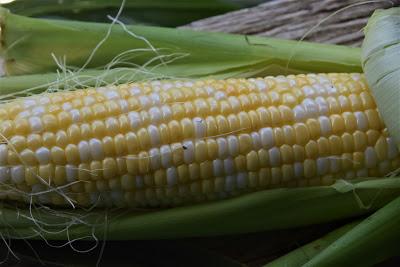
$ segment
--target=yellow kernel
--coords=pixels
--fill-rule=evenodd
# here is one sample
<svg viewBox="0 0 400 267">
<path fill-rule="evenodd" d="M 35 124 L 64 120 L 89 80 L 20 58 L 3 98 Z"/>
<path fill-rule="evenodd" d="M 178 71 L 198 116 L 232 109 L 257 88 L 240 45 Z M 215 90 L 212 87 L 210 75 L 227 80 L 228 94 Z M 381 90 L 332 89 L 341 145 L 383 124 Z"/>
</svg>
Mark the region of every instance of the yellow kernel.
<svg viewBox="0 0 400 267">
<path fill-rule="evenodd" d="M 94 180 L 103 179 L 103 167 L 102 162 L 98 161 L 92 161 L 90 164 L 90 169 L 91 179 Z"/>
<path fill-rule="evenodd" d="M 195 159 L 198 163 L 202 162 L 206 160 L 208 155 L 207 154 L 207 146 L 205 141 L 201 140 L 197 140 L 195 143 Z"/>
<path fill-rule="evenodd" d="M 306 124 L 308 128 L 310 135 L 311 138 L 315 139 L 321 136 L 321 131 L 319 122 L 315 119 L 308 119 L 306 122 Z"/>
<path fill-rule="evenodd" d="M 143 151 L 138 154 L 138 161 L 139 173 L 144 174 L 148 173 L 150 170 L 150 160 L 148 152 L 144 151 Z"/>
<path fill-rule="evenodd" d="M 50 148 L 54 146 L 55 146 L 56 142 L 56 135 L 55 137 L 54 133 L 48 132 L 46 132 L 42 135 L 43 145 Z"/>
<path fill-rule="evenodd" d="M 250 151 L 246 156 L 246 160 L 247 170 L 250 171 L 257 171 L 260 167 L 258 155 L 258 153 L 254 151 Z"/>
<path fill-rule="evenodd" d="M 169 131 L 171 134 L 170 133 L 171 142 L 179 142 L 183 137 L 182 132 L 182 128 L 178 121 L 174 120 L 172 122 L 171 120 L 168 124 Z M 139 135 L 138 133 L 139 139 L 141 139 Z M 149 140 L 149 145 L 150 143 L 150 138 Z"/>
<path fill-rule="evenodd" d="M 70 125 L 72 123 L 72 119 L 70 114 L 69 113 L 65 111 L 61 111 L 61 112 L 57 114 L 58 123 L 61 127 L 62 124 L 63 126 L 66 125 Z"/>
<path fill-rule="evenodd" d="M 238 130 L 239 128 L 240 130 L 240 124 L 237 116 L 232 114 L 230 114 L 229 116 L 228 114 L 227 121 L 228 119 L 229 130 L 230 132 L 234 132 Z"/>
<path fill-rule="evenodd" d="M 289 107 L 282 105 L 278 106 L 282 120 L 281 122 L 284 123 L 290 123 L 294 121 L 294 115 L 292 109 L 289 108 Z"/>
<path fill-rule="evenodd" d="M 296 143 L 300 145 L 304 145 L 309 141 L 310 137 L 309 131 L 308 130 L 305 124 L 301 123 L 297 123 L 294 125 L 294 129 L 296 134 Z"/>
<path fill-rule="evenodd" d="M 32 185 L 39 183 L 40 179 L 38 176 L 39 171 L 38 168 L 39 167 L 33 166 L 29 167 L 26 167 L 25 172 L 25 180 L 26 184 L 31 186 Z M 57 180 L 55 179 L 54 180 L 54 181 L 56 185 L 60 185 L 62 184 L 57 184 Z M 54 177 L 56 178 L 58 177 Z"/>
<path fill-rule="evenodd" d="M 204 161 L 206 162 L 201 162 L 199 166 L 200 166 L 200 178 L 203 179 L 209 179 L 213 177 L 213 166 L 211 161 Z"/>
<path fill-rule="evenodd" d="M 276 126 L 280 125 L 280 124 L 282 120 L 280 113 L 277 107 L 271 106 L 272 107 L 268 107 L 269 114 L 270 112 L 272 126 Z"/>
<path fill-rule="evenodd" d="M 315 160 L 310 159 L 306 159 L 304 162 L 304 176 L 307 178 L 311 178 L 316 176 L 317 172 L 317 168 Z"/>
<path fill-rule="evenodd" d="M 76 144 L 80 141 L 81 141 L 81 134 L 79 126 L 75 124 L 74 124 L 70 126 L 69 126 L 67 130 L 67 135 L 70 142 Z"/>
<path fill-rule="evenodd" d="M 284 138 L 285 142 L 283 143 L 290 145 L 294 145 L 296 141 L 295 133 L 294 129 L 290 126 L 288 125 L 284 125 L 282 128 L 284 136 Z M 310 132 L 311 133 L 312 133 L 311 129 Z"/>
<path fill-rule="evenodd" d="M 181 183 L 185 183 L 189 182 L 190 178 L 189 169 L 187 165 L 182 164 L 177 167 L 178 178 L 178 182 Z"/>
<path fill-rule="evenodd" d="M 280 146 L 284 144 L 285 144 L 285 136 L 283 131 L 282 128 L 278 127 L 274 128 L 273 127 L 274 137 L 275 145 L 279 147 Z"/>
<path fill-rule="evenodd" d="M 113 179 L 111 178 L 117 177 L 116 176 L 118 172 L 116 161 L 112 158 L 105 158 L 102 163 L 103 165 L 103 175 L 105 179 Z M 99 180 L 96 181 L 99 182 Z"/>
<path fill-rule="evenodd" d="M 365 114 L 367 118 L 369 126 L 369 128 L 377 130 L 379 130 L 383 128 L 383 125 L 381 121 L 380 117 L 378 113 L 375 109 L 370 109 L 365 111 Z"/>
<path fill-rule="evenodd" d="M 181 143 L 173 143 L 172 145 L 171 143 L 171 148 L 173 163 L 176 166 L 180 165 L 184 163 L 183 158 L 183 147 Z"/>
<path fill-rule="evenodd" d="M 41 179 L 46 181 L 47 182 L 51 182 L 55 175 L 54 170 L 55 172 L 54 166 L 51 164 L 47 164 L 45 165 L 40 165 L 39 168 L 39 175 Z"/>
<path fill-rule="evenodd" d="M 106 128 L 103 121 L 97 120 L 91 124 L 92 130 L 94 137 L 101 138 L 105 136 L 106 134 Z"/>
<path fill-rule="evenodd" d="M 73 144 L 68 144 L 65 150 L 65 152 L 66 158 L 68 163 L 74 164 L 79 163 L 80 159 L 78 147 L 77 146 Z"/>
<path fill-rule="evenodd" d="M 285 164 L 282 167 L 282 176 L 283 182 L 287 182 L 292 180 L 294 177 L 294 170 L 293 165 Z"/>
<path fill-rule="evenodd" d="M 352 153 L 354 150 L 354 140 L 352 135 L 348 133 L 344 133 L 341 137 L 343 145 L 343 151 L 348 153 Z"/>
<path fill-rule="evenodd" d="M 347 132 L 352 133 L 357 129 L 357 121 L 355 116 L 354 113 L 348 112 L 344 112 L 342 115 L 344 120 L 345 128 Z"/>
<path fill-rule="evenodd" d="M 330 118 L 332 126 L 332 130 L 334 134 L 342 133 L 345 129 L 345 125 L 344 120 L 341 115 L 333 114 L 335 115 L 331 115 Z"/>
<path fill-rule="evenodd" d="M 312 140 L 311 140 L 306 144 L 305 149 L 305 150 L 307 158 L 316 159 L 319 155 L 318 147 L 318 143 L 316 141 Z"/>
<path fill-rule="evenodd" d="M 241 154 L 245 154 L 252 150 L 252 139 L 250 135 L 248 134 L 240 134 L 238 140 L 239 138 L 239 153 Z"/>
<path fill-rule="evenodd" d="M 90 168 L 90 164 L 86 163 L 82 163 L 78 165 L 78 179 L 84 181 L 89 181 L 91 178 Z"/>
<path fill-rule="evenodd" d="M 167 173 L 163 170 L 157 170 L 154 174 L 154 180 L 156 187 L 162 187 L 167 185 L 166 174 Z M 179 178 L 181 178 L 180 176 Z"/>
<path fill-rule="evenodd" d="M 239 125 L 239 129 L 242 130 L 248 130 L 252 129 L 252 127 L 250 119 L 247 113 L 245 112 L 240 112 L 238 115 Z"/>
<path fill-rule="evenodd" d="M 388 151 L 388 145 L 385 137 L 381 136 L 377 141 L 374 147 L 374 148 L 379 160 L 382 161 L 386 159 L 387 159 Z"/>
<path fill-rule="evenodd" d="M 200 178 L 200 168 L 198 163 L 192 163 L 190 164 L 189 165 L 189 169 L 190 179 L 192 180 L 196 180 Z"/>
<path fill-rule="evenodd" d="M 369 93 L 364 91 L 360 93 L 360 96 L 362 104 L 365 110 L 367 109 L 371 109 L 376 108 L 376 106 L 375 102 L 372 97 Z"/>
<path fill-rule="evenodd" d="M 292 163 L 294 160 L 294 155 L 292 147 L 289 145 L 286 144 L 282 146 L 281 145 L 280 150 L 281 158 L 284 164 L 285 163 Z"/>
<path fill-rule="evenodd" d="M 331 114 L 336 114 L 341 113 L 341 108 L 339 102 L 333 97 L 327 97 L 326 101 L 327 101 L 329 107 L 330 113 Z"/>
<path fill-rule="evenodd" d="M 363 167 L 364 165 L 364 153 L 362 152 L 354 152 L 353 155 L 353 168 L 359 169 Z"/>
<path fill-rule="evenodd" d="M 320 156 L 324 156 L 329 155 L 330 151 L 330 143 L 328 139 L 324 137 L 320 137 L 317 141 L 318 145 L 318 149 Z"/>
<path fill-rule="evenodd" d="M 141 149 L 145 150 L 150 147 L 151 143 L 150 138 L 148 131 L 144 128 L 142 128 L 137 132 L 137 136 L 139 141 L 140 147 Z"/>
<path fill-rule="evenodd" d="M 268 167 L 269 165 L 269 156 L 268 151 L 264 149 L 260 149 L 258 152 L 259 163 L 261 167 Z"/>
<path fill-rule="evenodd" d="M 21 152 L 20 153 L 21 160 L 23 164 L 29 165 L 32 166 L 38 164 L 35 154 L 32 150 L 28 149 L 26 149 Z"/>
<path fill-rule="evenodd" d="M 218 145 L 215 139 L 208 139 L 206 140 L 207 146 L 208 158 L 210 159 L 214 159 L 218 157 Z"/>
<path fill-rule="evenodd" d="M 234 158 L 235 167 L 236 171 L 246 171 L 246 167 L 247 161 L 245 156 L 243 155 L 239 155 Z M 227 172 L 227 170 L 224 171 Z"/>
<path fill-rule="evenodd" d="M 0 132 L 5 138 L 9 138 L 14 132 L 14 122 L 9 120 L 5 121 L 1 121 L 3 122 L 0 124 Z"/>
<path fill-rule="evenodd" d="M 381 136 L 381 135 L 380 131 L 375 130 L 371 129 L 369 129 L 366 133 L 368 141 L 368 145 L 373 146 L 374 146 L 377 141 Z"/>
<path fill-rule="evenodd" d="M 259 181 L 258 172 L 249 172 L 248 175 L 248 181 L 249 187 L 255 189 L 259 187 Z"/>
<path fill-rule="evenodd" d="M 261 126 L 265 127 L 267 126 L 271 126 L 272 124 L 272 120 L 270 112 L 265 108 L 263 106 L 262 108 L 258 108 L 256 112 L 257 112 L 260 122 Z"/>
<path fill-rule="evenodd" d="M 16 134 L 21 135 L 26 135 L 29 131 L 30 127 L 28 122 L 27 119 L 21 119 L 23 118 L 14 120 L 14 129 Z"/>
<path fill-rule="evenodd" d="M 215 118 L 210 116 L 208 117 L 207 117 L 205 121 L 206 121 L 206 125 L 207 129 L 206 130 L 207 134 L 205 135 L 209 136 L 209 137 L 218 135 L 218 129 Z M 185 137 L 189 134 L 185 133 L 185 128 L 183 128 L 183 123 L 182 125 L 183 132 L 184 134 L 184 138 L 190 138 L 194 136 L 195 135 L 193 135 L 189 137 Z M 191 121 L 189 119 L 188 121 L 190 122 L 193 132 L 193 125 Z"/>
<path fill-rule="evenodd" d="M 271 181 L 271 173 L 270 169 L 266 168 L 261 168 L 259 172 L 259 183 L 260 187 L 266 187 L 270 185 Z"/>
<path fill-rule="evenodd" d="M 282 181 L 282 171 L 280 167 L 274 167 L 270 169 L 271 173 L 271 185 L 280 185 Z"/>
<path fill-rule="evenodd" d="M 27 144 L 26 138 L 24 136 L 16 135 L 18 136 L 13 136 L 9 141 L 9 145 L 13 150 L 20 151 L 26 148 Z"/>
<path fill-rule="evenodd" d="M 360 96 L 355 94 L 351 94 L 350 93 L 349 98 L 351 105 L 352 111 L 358 111 L 362 110 L 363 106 L 362 107 L 362 102 Z"/>
<path fill-rule="evenodd" d="M 306 157 L 306 153 L 304 147 L 296 144 L 293 147 L 294 160 L 298 162 L 300 162 L 304 161 Z"/>
<path fill-rule="evenodd" d="M 343 145 L 342 140 L 339 136 L 333 135 L 329 137 L 330 149 L 330 150 L 333 155 L 337 155 L 342 154 L 343 150 Z"/>
<path fill-rule="evenodd" d="M 58 122 L 56 116 L 50 114 L 46 114 L 42 116 L 42 122 L 45 130 L 49 131 L 53 131 L 57 130 L 58 126 Z M 62 125 L 64 125 L 65 122 L 64 121 Z"/>
<path fill-rule="evenodd" d="M 355 151 L 364 151 L 367 146 L 368 143 L 367 136 L 365 133 L 358 130 L 357 131 L 353 133 L 354 145 L 354 146 Z"/>
<path fill-rule="evenodd" d="M 55 146 L 51 148 L 51 158 L 54 163 L 58 165 L 65 165 L 66 163 L 66 156 L 64 150 L 62 148 Z"/>
<path fill-rule="evenodd" d="M 68 137 L 65 131 L 58 131 L 56 134 L 55 139 L 56 139 L 55 141 L 57 146 L 62 147 L 66 147 L 68 143 Z"/>
</svg>

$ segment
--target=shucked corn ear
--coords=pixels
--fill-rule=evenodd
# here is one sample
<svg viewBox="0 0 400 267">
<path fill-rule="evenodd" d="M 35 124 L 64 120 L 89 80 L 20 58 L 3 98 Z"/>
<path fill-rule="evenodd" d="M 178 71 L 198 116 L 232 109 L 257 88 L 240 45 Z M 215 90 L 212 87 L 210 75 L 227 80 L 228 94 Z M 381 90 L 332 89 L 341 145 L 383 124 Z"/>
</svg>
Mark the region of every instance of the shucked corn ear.
<svg viewBox="0 0 400 267">
<path fill-rule="evenodd" d="M 267 188 L 295 186 L 329 185 L 337 179 L 384 175 L 400 167 L 400 159 L 397 147 L 385 128 L 362 74 L 309 74 L 247 79 L 180 81 L 157 81 L 46 94 L 16 100 L 0 106 L 0 132 L 4 141 L 0 146 L 0 197 L 4 199 L 34 201 L 45 204 L 66 205 L 72 201 L 81 206 L 99 205 L 116 206 L 170 206 L 224 198 Z"/>
</svg>

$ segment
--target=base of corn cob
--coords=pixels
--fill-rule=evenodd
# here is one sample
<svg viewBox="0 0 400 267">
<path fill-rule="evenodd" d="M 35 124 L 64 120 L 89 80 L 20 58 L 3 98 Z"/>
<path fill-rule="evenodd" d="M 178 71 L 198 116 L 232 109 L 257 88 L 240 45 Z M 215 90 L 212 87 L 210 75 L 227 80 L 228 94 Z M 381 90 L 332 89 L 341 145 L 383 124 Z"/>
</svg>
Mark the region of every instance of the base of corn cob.
<svg viewBox="0 0 400 267">
<path fill-rule="evenodd" d="M 230 197 L 253 191 L 279 187 L 329 185 L 338 179 L 383 176 L 400 167 L 400 156 L 380 117 L 362 74 L 314 74 L 245 79 L 180 81 L 155 81 L 48 94 L 15 100 L 0 107 L 0 133 L 3 138 L 0 148 L 0 198 L 27 201 L 33 200 L 42 204 L 67 205 L 72 201 L 81 206 L 172 206 Z"/>
</svg>

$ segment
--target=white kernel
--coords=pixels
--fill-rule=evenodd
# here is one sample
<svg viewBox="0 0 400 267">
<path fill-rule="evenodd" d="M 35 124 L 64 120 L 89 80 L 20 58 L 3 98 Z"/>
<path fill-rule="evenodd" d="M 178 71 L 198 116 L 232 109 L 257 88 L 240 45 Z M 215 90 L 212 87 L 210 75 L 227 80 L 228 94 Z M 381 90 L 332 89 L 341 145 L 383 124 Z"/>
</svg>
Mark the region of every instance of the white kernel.
<svg viewBox="0 0 400 267">
<path fill-rule="evenodd" d="M 150 159 L 150 163 L 153 170 L 157 170 L 161 168 L 161 157 L 159 149 L 155 148 L 151 148 L 149 152 Z"/>
<path fill-rule="evenodd" d="M 317 174 L 320 176 L 324 175 L 329 173 L 329 161 L 328 159 L 324 157 L 319 157 L 321 158 L 317 158 L 316 162 L 317 166 Z"/>
<path fill-rule="evenodd" d="M 11 177 L 10 170 L 10 168 L 8 167 L 0 166 L 0 186 L 3 183 L 5 183 L 9 181 Z"/>
<path fill-rule="evenodd" d="M 150 107 L 151 106 L 151 102 L 149 98 L 150 97 L 144 96 L 139 96 L 138 99 L 143 109 L 146 109 Z"/>
<path fill-rule="evenodd" d="M 33 117 L 29 118 L 29 121 L 31 129 L 34 132 L 39 132 L 43 131 L 43 125 L 41 119 L 38 117 Z"/>
<path fill-rule="evenodd" d="M 224 174 L 224 165 L 223 160 L 219 159 L 215 159 L 214 161 L 213 159 L 213 173 L 215 177 L 223 176 Z"/>
<path fill-rule="evenodd" d="M 234 176 L 233 176 L 230 175 L 225 177 L 225 191 L 230 192 L 232 192 L 235 188 L 235 180 L 236 180 Z"/>
<path fill-rule="evenodd" d="M 176 185 L 177 184 L 178 176 L 176 167 L 171 167 L 166 170 L 167 185 L 170 187 L 172 187 Z"/>
<path fill-rule="evenodd" d="M 141 94 L 141 89 L 138 87 L 133 87 L 129 89 L 129 93 L 133 96 L 136 96 Z"/>
<path fill-rule="evenodd" d="M 164 145 L 160 147 L 161 159 L 161 163 L 163 167 L 163 168 L 167 168 L 171 166 L 172 164 L 172 160 L 171 149 L 169 145 Z"/>
<path fill-rule="evenodd" d="M 62 104 L 62 109 L 65 111 L 70 111 L 73 107 L 71 103 L 70 102 L 66 102 Z"/>
<path fill-rule="evenodd" d="M 118 103 L 120 107 L 122 112 L 124 113 L 128 113 L 129 111 L 129 107 L 128 103 L 125 99 L 121 99 L 117 101 L 119 102 Z"/>
<path fill-rule="evenodd" d="M 38 106 L 32 109 L 32 114 L 35 116 L 40 116 L 44 114 L 45 112 L 45 108 L 42 106 Z"/>
<path fill-rule="evenodd" d="M 228 145 L 229 155 L 233 157 L 237 156 L 239 153 L 239 142 L 237 137 L 232 135 L 231 135 L 227 137 Z"/>
<path fill-rule="evenodd" d="M 227 175 L 231 175 L 235 173 L 235 166 L 234 162 L 232 158 L 226 158 L 228 159 L 224 159 L 223 164 L 224 162 L 224 173 Z"/>
<path fill-rule="evenodd" d="M 132 129 L 136 129 L 140 127 L 141 125 L 141 117 L 139 113 L 133 111 L 128 113 L 128 116 L 130 123 Z"/>
<path fill-rule="evenodd" d="M 258 88 L 260 92 L 265 92 L 267 88 L 267 86 L 265 80 L 260 79 L 256 79 L 258 80 L 255 80 L 255 84 L 257 88 Z"/>
<path fill-rule="evenodd" d="M 153 107 L 149 109 L 150 121 L 154 122 L 152 123 L 157 123 L 161 122 L 163 117 L 161 111 L 158 107 Z"/>
<path fill-rule="evenodd" d="M 317 96 L 324 97 L 328 96 L 327 95 L 327 92 L 324 86 L 323 87 L 320 83 L 316 83 L 312 85 L 312 87 L 315 91 Z"/>
<path fill-rule="evenodd" d="M 281 159 L 280 152 L 279 148 L 275 147 L 272 148 L 268 150 L 270 163 L 271 167 L 279 167 L 281 164 Z"/>
<path fill-rule="evenodd" d="M 81 121 L 81 117 L 80 113 L 78 109 L 74 109 L 70 110 L 71 117 L 73 122 L 76 123 L 80 122 Z"/>
<path fill-rule="evenodd" d="M 165 121 L 171 120 L 172 118 L 172 112 L 171 108 L 167 105 L 165 105 L 161 107 L 162 116 Z"/>
<path fill-rule="evenodd" d="M 228 147 L 228 143 L 226 139 L 221 137 L 219 138 L 217 138 L 218 150 L 218 157 L 223 159 L 227 157 L 228 157 L 229 153 Z"/>
<path fill-rule="evenodd" d="M 102 160 L 104 157 L 104 153 L 102 143 L 99 139 L 93 138 L 89 141 L 90 148 L 90 152 L 91 156 L 94 160 Z"/>
<path fill-rule="evenodd" d="M 240 172 L 239 174 L 238 172 L 236 179 L 237 177 L 237 188 L 239 189 L 243 189 L 247 187 L 248 181 L 248 174 L 244 172 Z"/>
<path fill-rule="evenodd" d="M 8 146 L 5 144 L 0 144 L 0 166 L 5 165 L 7 164 L 8 152 Z"/>
<path fill-rule="evenodd" d="M 90 106 L 96 103 L 96 99 L 94 97 L 90 96 L 86 96 L 83 98 L 84 106 Z"/>
<path fill-rule="evenodd" d="M 32 112 L 29 110 L 25 110 L 19 113 L 18 114 L 16 118 L 20 119 L 23 118 L 28 118 L 32 116 Z"/>
<path fill-rule="evenodd" d="M 15 166 L 11 168 L 11 179 L 14 184 L 18 184 L 23 182 L 25 178 L 25 170 L 24 166 L 20 165 L 22 166 Z"/>
<path fill-rule="evenodd" d="M 103 94 L 108 100 L 117 99 L 121 98 L 120 97 L 119 93 L 117 92 L 119 91 L 113 90 L 106 90 Z"/>
<path fill-rule="evenodd" d="M 68 182 L 73 182 L 77 180 L 78 174 L 78 169 L 77 167 L 73 165 L 67 164 L 65 167 L 66 174 L 66 178 Z"/>
<path fill-rule="evenodd" d="M 217 101 L 219 101 L 227 98 L 226 95 L 226 93 L 221 91 L 216 91 L 214 97 Z"/>
<path fill-rule="evenodd" d="M 161 141 L 161 138 L 157 127 L 153 125 L 149 125 L 147 129 L 150 137 L 150 141 L 152 146 L 156 146 L 160 145 Z"/>
<path fill-rule="evenodd" d="M 300 122 L 306 119 L 306 114 L 305 109 L 300 105 L 298 105 L 293 108 L 294 117 L 296 122 Z"/>
<path fill-rule="evenodd" d="M 307 98 L 302 101 L 302 104 L 306 112 L 306 117 L 310 118 L 315 117 L 319 114 L 319 111 L 318 106 L 315 101 L 309 98 Z"/>
<path fill-rule="evenodd" d="M 143 176 L 135 176 L 135 184 L 136 188 L 140 189 L 144 187 L 144 180 Z"/>
<path fill-rule="evenodd" d="M 153 105 L 160 105 L 161 103 L 161 99 L 159 94 L 155 93 L 151 93 L 149 96 L 149 97 L 151 100 Z"/>
<path fill-rule="evenodd" d="M 78 145 L 79 154 L 80 156 L 80 160 L 83 162 L 87 162 L 91 160 L 91 150 L 89 145 L 87 141 L 80 141 Z"/>
<path fill-rule="evenodd" d="M 338 173 L 340 171 L 341 167 L 340 162 L 341 164 L 341 159 L 339 158 L 331 158 L 333 157 L 329 158 L 330 163 L 329 161 L 330 171 L 332 173 Z"/>
<path fill-rule="evenodd" d="M 308 86 L 304 86 L 302 89 L 303 92 L 305 96 L 305 97 L 309 98 L 307 97 L 314 97 L 316 93 L 314 89 L 312 87 Z"/>
<path fill-rule="evenodd" d="M 334 85 L 327 83 L 323 85 L 325 86 L 325 87 L 329 96 L 336 96 L 338 94 L 338 90 L 337 89 Z"/>
<path fill-rule="evenodd" d="M 396 143 L 392 137 L 387 137 L 389 138 L 386 138 L 388 146 L 388 159 L 392 160 L 399 156 L 399 151 L 397 147 Z M 1 157 L 1 153 L 2 153 L 0 149 L 0 159 Z M 1 159 L 0 162 L 2 162 Z"/>
<path fill-rule="evenodd" d="M 367 147 L 365 151 L 365 164 L 366 168 L 372 168 L 376 167 L 378 163 L 378 158 L 375 149 L 372 147 Z"/>
<path fill-rule="evenodd" d="M 262 148 L 262 144 L 260 134 L 257 132 L 253 132 L 251 133 L 252 145 L 254 150 L 258 150 Z"/>
<path fill-rule="evenodd" d="M 294 174 L 297 179 L 298 177 L 298 179 L 303 177 L 304 175 L 304 167 L 303 163 L 297 162 L 295 162 L 294 165 Z"/>
<path fill-rule="evenodd" d="M 228 101 L 231 106 L 231 107 L 234 112 L 239 112 L 241 110 L 241 106 L 240 101 L 236 98 L 238 97 L 231 96 L 229 98 L 228 96 Z"/>
<path fill-rule="evenodd" d="M 28 109 L 37 105 L 36 101 L 33 99 L 25 99 L 23 102 L 23 107 L 26 109 Z"/>
<path fill-rule="evenodd" d="M 39 97 L 39 102 L 41 105 L 45 105 L 50 104 L 51 101 L 49 97 L 45 97 L 41 96 L 43 97 Z"/>
<path fill-rule="evenodd" d="M 368 121 L 366 115 L 365 116 L 364 112 L 355 112 L 354 114 L 356 118 L 357 126 L 358 129 L 362 131 L 364 131 L 368 130 Z"/>
<path fill-rule="evenodd" d="M 40 164 L 48 164 L 50 161 L 50 150 L 48 148 L 44 147 L 40 147 L 40 148 L 36 150 L 35 154 L 37 159 Z"/>
<path fill-rule="evenodd" d="M 274 146 L 275 144 L 274 136 L 272 128 L 268 127 L 266 128 L 262 128 L 260 131 L 261 142 L 263 147 L 267 149 L 268 149 Z"/>
<path fill-rule="evenodd" d="M 194 160 L 194 154 L 195 156 L 194 149 L 194 145 L 192 141 L 188 140 L 183 142 L 183 146 L 184 150 L 183 149 L 184 162 L 187 164 L 189 164 L 193 162 Z"/>
<path fill-rule="evenodd" d="M 320 116 L 318 119 L 320 125 L 321 133 L 324 136 L 329 136 L 332 132 L 332 126 L 329 118 L 325 116 Z"/>
<path fill-rule="evenodd" d="M 194 117 L 192 121 L 194 126 L 195 132 L 195 137 L 198 138 L 203 138 L 206 136 L 207 132 L 207 126 L 205 120 L 204 120 L 199 117 Z"/>
<path fill-rule="evenodd" d="M 329 113 L 329 106 L 326 100 L 322 97 L 317 97 L 315 100 L 315 101 L 318 106 L 319 114 L 322 115 L 328 115 Z"/>
</svg>

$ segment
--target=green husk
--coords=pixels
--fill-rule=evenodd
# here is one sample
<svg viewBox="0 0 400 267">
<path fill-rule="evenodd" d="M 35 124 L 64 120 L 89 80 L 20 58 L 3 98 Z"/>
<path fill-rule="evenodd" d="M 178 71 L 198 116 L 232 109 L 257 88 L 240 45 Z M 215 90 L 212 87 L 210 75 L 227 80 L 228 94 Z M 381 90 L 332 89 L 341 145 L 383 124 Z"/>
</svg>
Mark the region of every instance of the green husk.
<svg viewBox="0 0 400 267">
<path fill-rule="evenodd" d="M 329 246 L 339 238 L 360 223 L 358 219 L 357 221 L 349 223 L 343 226 L 338 228 L 324 236 L 305 245 L 300 247 L 281 257 L 265 265 L 265 267 L 274 267 L 289 266 L 293 267 L 302 266 L 306 263 L 312 258 L 317 255 L 327 247 Z"/>
<path fill-rule="evenodd" d="M 400 255 L 400 251 L 398 247 L 398 243 L 400 238 L 400 197 L 398 197 L 363 221 L 334 242 L 320 253 L 302 266 L 373 266 L 377 263 L 396 255 Z"/>
<path fill-rule="evenodd" d="M 396 141 L 399 148 L 400 148 L 400 62 L 400 8 L 393 8 L 385 10 L 377 10 L 371 17 L 365 30 L 365 39 L 362 48 L 362 62 L 367 81 L 369 85 L 383 119 L 390 133 Z"/>
<path fill-rule="evenodd" d="M 6 235 L 35 238 L 58 239 L 77 238 L 91 235 L 93 230 L 97 238 L 101 239 L 105 237 L 109 240 L 161 239 L 238 234 L 271 230 L 292 228 L 333 221 L 369 213 L 381 207 L 399 195 L 400 191 L 400 178 L 372 180 L 360 180 L 351 182 L 339 181 L 332 186 L 267 190 L 253 193 L 230 199 L 191 206 L 187 206 L 163 210 L 94 210 L 89 213 L 81 210 L 58 210 L 51 212 L 41 209 L 32 209 L 32 216 L 29 211 L 11 206 L 1 208 L 0 227 Z M 34 236 L 40 229 L 30 220 L 26 218 L 37 218 L 47 231 L 40 231 L 42 236 Z M 87 225 L 83 224 L 79 221 L 68 228 L 68 238 L 65 227 L 71 218 L 81 218 Z M 62 212 L 68 212 L 69 216 L 65 216 Z"/>
<path fill-rule="evenodd" d="M 121 19 L 127 23 L 143 23 L 162 26 L 168 26 L 173 27 L 189 23 L 192 21 L 255 5 L 263 2 L 260 0 L 253 0 L 249 1 L 243 0 L 193 0 L 189 1 L 183 0 L 172 0 L 168 1 L 162 0 L 153 0 L 151 1 L 139 0 L 125 2 Z M 17 0 L 8 4 L 4 4 L 4 7 L 10 9 L 13 13 L 27 16 L 38 17 L 47 17 L 79 20 L 86 21 L 100 21 L 109 22 L 107 15 L 111 14 L 116 14 L 121 5 L 122 0 L 65 0 L 61 1 L 47 0 Z"/>
<path fill-rule="evenodd" d="M 0 8 L 0 22 L 2 26 L 0 55 L 5 59 L 4 69 L 7 75 L 53 72 L 58 69 L 52 54 L 59 59 L 65 59 L 67 65 L 78 69 L 83 66 L 87 68 L 103 68 L 112 61 L 115 56 L 123 52 L 136 49 L 136 52 L 130 52 L 130 57 L 111 67 L 138 67 L 144 65 L 158 56 L 164 56 L 167 62 L 174 54 L 176 59 L 166 65 L 156 60 L 146 68 L 166 76 L 195 78 L 215 75 L 225 77 L 230 76 L 243 77 L 285 74 L 303 72 L 360 72 L 360 50 L 356 48 L 300 42 L 276 39 L 217 33 L 196 32 L 188 30 L 163 28 L 143 26 L 126 26 L 130 31 L 146 39 L 158 51 L 154 52 L 146 41 L 131 36 L 119 25 L 110 26 L 109 24 L 30 18 L 9 13 L 6 9 Z M 94 49 L 106 35 L 109 29 L 110 34 L 106 41 L 101 45 L 87 65 L 85 63 Z"/>
</svg>

